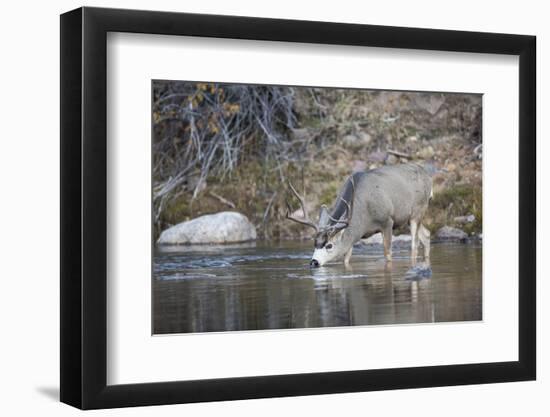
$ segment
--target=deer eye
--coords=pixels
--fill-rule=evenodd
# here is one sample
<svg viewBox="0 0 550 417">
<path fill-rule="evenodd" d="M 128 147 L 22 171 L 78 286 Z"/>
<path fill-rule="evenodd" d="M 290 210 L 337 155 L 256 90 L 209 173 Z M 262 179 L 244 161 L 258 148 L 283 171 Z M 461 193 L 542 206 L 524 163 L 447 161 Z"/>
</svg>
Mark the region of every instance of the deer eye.
<svg viewBox="0 0 550 417">
<path fill-rule="evenodd" d="M 330 243 L 326 245 L 326 249 L 329 250 L 333 248 L 333 244 L 331 243 Z"/>
</svg>

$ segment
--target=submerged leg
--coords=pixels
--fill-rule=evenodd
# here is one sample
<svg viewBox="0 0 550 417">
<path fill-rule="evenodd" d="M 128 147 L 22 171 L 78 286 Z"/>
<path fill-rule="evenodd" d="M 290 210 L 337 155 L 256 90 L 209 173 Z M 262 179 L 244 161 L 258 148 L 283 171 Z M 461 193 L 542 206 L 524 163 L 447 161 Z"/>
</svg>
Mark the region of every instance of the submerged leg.
<svg viewBox="0 0 550 417">
<path fill-rule="evenodd" d="M 391 218 L 387 223 L 382 232 L 383 236 L 384 251 L 384 255 L 387 261 L 392 261 L 392 239 L 393 221 Z"/>
<path fill-rule="evenodd" d="M 419 229 L 418 233 L 420 241 L 421 242 L 424 249 L 424 257 L 425 259 L 429 259 L 430 255 L 430 231 L 422 224 L 421 223 Z"/>
<path fill-rule="evenodd" d="M 411 242 L 411 260 L 414 266 L 415 263 L 416 264 L 417 253 L 418 243 L 418 224 L 415 220 L 411 220 L 410 222 Z"/>
</svg>

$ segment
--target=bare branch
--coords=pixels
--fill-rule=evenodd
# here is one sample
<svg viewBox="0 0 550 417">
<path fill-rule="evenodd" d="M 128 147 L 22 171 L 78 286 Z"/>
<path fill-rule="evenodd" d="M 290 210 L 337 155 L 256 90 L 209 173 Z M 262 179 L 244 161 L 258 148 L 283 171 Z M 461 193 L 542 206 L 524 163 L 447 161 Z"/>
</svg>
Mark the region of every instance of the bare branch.
<svg viewBox="0 0 550 417">
<path fill-rule="evenodd" d="M 404 158 L 411 159 L 412 157 L 411 155 L 401 152 L 395 150 L 387 149 L 386 153 L 392 154 L 399 157 Z"/>
<path fill-rule="evenodd" d="M 231 201 L 217 194 L 212 191 L 209 191 L 208 194 L 216 199 L 222 203 L 234 209 L 236 208 L 236 205 Z"/>
</svg>

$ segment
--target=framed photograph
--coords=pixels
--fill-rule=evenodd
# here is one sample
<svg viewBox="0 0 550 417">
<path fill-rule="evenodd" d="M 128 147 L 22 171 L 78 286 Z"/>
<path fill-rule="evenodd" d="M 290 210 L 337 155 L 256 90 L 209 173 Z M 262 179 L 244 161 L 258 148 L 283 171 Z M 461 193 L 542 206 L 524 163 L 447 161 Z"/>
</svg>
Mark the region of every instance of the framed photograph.
<svg viewBox="0 0 550 417">
<path fill-rule="evenodd" d="M 61 401 L 85 409 L 534 380 L 536 376 L 536 254 L 535 37 L 531 36 L 241 17 L 110 9 L 84 7 L 61 15 Z"/>
</svg>

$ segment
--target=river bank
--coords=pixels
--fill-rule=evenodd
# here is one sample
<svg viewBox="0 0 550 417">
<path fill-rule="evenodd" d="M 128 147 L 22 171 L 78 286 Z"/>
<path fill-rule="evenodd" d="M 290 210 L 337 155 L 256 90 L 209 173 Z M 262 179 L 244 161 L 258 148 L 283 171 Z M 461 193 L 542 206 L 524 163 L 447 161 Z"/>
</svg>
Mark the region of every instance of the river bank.
<svg viewBox="0 0 550 417">
<path fill-rule="evenodd" d="M 289 180 L 305 195 L 310 216 L 315 219 L 322 204 L 331 205 L 347 176 L 354 172 L 364 171 L 386 165 L 415 162 L 423 165 L 433 178 L 433 196 L 424 223 L 434 236 L 443 226 L 458 228 L 472 238 L 482 233 L 482 183 L 481 98 L 477 95 L 329 89 L 294 89 L 291 98 L 293 126 L 286 125 L 271 139 L 279 141 L 272 144 L 257 133 L 246 139 L 238 159 L 225 170 L 211 169 L 206 177 L 199 169 L 185 168 L 185 180 L 180 180 L 169 196 L 155 202 L 154 239 L 170 226 L 208 214 L 231 210 L 243 213 L 255 227 L 258 239 L 306 239 L 311 232 L 285 219 Z M 154 174 L 155 189 L 162 189 L 163 177 L 179 178 L 177 173 L 160 175 L 168 168 L 161 164 Z M 161 142 L 169 149 L 180 149 L 180 138 L 174 138 L 174 142 Z M 158 160 L 169 161 L 176 157 L 159 151 Z M 225 163 L 223 159 L 214 160 L 212 167 Z M 297 201 L 290 199 L 294 209 L 298 209 Z M 201 94 L 212 94 L 203 88 Z"/>
</svg>

